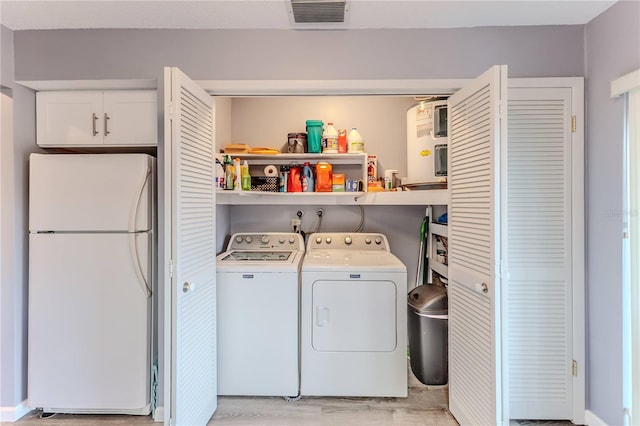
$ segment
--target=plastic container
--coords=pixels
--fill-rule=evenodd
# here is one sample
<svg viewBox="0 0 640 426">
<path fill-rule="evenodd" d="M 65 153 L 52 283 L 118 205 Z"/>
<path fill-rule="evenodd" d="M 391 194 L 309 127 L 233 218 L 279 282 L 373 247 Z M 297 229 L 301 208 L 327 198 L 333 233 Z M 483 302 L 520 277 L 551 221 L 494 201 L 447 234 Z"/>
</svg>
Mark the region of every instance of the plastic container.
<svg viewBox="0 0 640 426">
<path fill-rule="evenodd" d="M 408 332 L 411 369 L 418 380 L 427 385 L 445 385 L 448 381 L 448 302 L 446 290 L 442 287 L 426 284 L 414 288 L 408 295 Z"/>
<path fill-rule="evenodd" d="M 287 192 L 302 192 L 302 184 L 300 170 L 300 166 L 290 166 L 289 174 L 288 179 Z"/>
<path fill-rule="evenodd" d="M 234 190 L 235 170 L 233 163 L 231 161 L 230 157 L 227 155 L 225 158 L 225 189 L 230 190 Z"/>
<path fill-rule="evenodd" d="M 243 166 L 242 165 L 241 178 L 241 186 L 242 190 L 246 191 L 250 191 L 251 189 L 251 177 L 249 172 L 249 168 L 247 160 L 245 160 Z"/>
<path fill-rule="evenodd" d="M 283 164 L 280 168 L 279 190 L 279 192 L 287 192 L 289 170 L 289 166 L 284 166 Z"/>
<path fill-rule="evenodd" d="M 347 150 L 348 153 L 364 153 L 364 142 L 362 137 L 356 128 L 352 128 L 348 135 L 347 141 L 348 145 Z"/>
<path fill-rule="evenodd" d="M 323 127 L 324 123 L 320 120 L 306 120 L 307 139 L 308 151 L 310 153 L 321 153 L 322 149 L 322 141 Z"/>
<path fill-rule="evenodd" d="M 291 153 L 303 153 L 307 152 L 307 133 L 288 133 L 288 139 L 287 141 L 286 152 Z"/>
<path fill-rule="evenodd" d="M 233 189 L 236 190 L 241 190 L 241 166 L 240 159 L 236 157 L 233 161 L 234 165 L 234 171 L 235 173 L 234 178 Z"/>
<path fill-rule="evenodd" d="M 324 162 L 319 162 L 316 166 L 316 183 L 315 188 L 316 192 L 332 192 L 332 168 L 331 164 Z"/>
<path fill-rule="evenodd" d="M 338 153 L 347 153 L 347 130 L 345 129 L 342 129 L 338 130 Z"/>
<path fill-rule="evenodd" d="M 216 189 L 225 189 L 225 171 L 223 166 L 220 160 L 216 159 L 215 169 Z"/>
<path fill-rule="evenodd" d="M 315 188 L 315 183 L 313 175 L 313 171 L 311 167 L 309 162 L 305 162 L 302 173 L 302 192 L 314 192 Z"/>
<path fill-rule="evenodd" d="M 326 129 L 324 131 L 322 138 L 322 143 L 323 153 L 338 153 L 338 132 L 333 125 L 333 123 L 329 122 Z"/>
</svg>

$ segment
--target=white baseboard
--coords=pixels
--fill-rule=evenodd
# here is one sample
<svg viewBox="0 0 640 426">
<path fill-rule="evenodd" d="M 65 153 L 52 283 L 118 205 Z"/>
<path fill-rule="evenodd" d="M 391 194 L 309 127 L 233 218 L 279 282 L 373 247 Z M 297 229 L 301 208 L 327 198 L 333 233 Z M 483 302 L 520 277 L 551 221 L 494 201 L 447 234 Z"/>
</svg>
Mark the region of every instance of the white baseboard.
<svg viewBox="0 0 640 426">
<path fill-rule="evenodd" d="M 605 422 L 592 412 L 590 410 L 586 410 L 585 415 L 585 424 L 589 426 L 608 426 Z"/>
<path fill-rule="evenodd" d="M 164 407 L 162 406 L 157 406 L 152 414 L 153 414 L 153 420 L 156 422 L 164 422 Z"/>
<path fill-rule="evenodd" d="M 27 400 L 21 401 L 21 403 L 14 407 L 0 407 L 0 422 L 14 422 L 18 420 L 24 416 L 32 410 L 27 406 Z"/>
</svg>

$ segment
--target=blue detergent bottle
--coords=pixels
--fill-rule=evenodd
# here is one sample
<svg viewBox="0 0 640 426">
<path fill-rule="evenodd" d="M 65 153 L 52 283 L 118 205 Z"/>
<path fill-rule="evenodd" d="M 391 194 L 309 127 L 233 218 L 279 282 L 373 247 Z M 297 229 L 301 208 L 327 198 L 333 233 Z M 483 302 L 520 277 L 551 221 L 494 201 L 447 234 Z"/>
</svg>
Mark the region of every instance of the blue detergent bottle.
<svg viewBox="0 0 640 426">
<path fill-rule="evenodd" d="M 313 171 L 311 167 L 309 162 L 305 162 L 304 164 L 302 176 L 302 192 L 314 192 L 314 184 Z"/>
</svg>

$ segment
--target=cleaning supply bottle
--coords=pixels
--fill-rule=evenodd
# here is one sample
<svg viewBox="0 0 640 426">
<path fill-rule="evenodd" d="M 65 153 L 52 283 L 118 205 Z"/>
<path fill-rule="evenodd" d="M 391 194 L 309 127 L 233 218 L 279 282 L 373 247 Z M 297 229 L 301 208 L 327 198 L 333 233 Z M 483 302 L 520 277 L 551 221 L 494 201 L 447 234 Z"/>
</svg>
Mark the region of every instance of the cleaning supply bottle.
<svg viewBox="0 0 640 426">
<path fill-rule="evenodd" d="M 251 189 L 251 177 L 249 172 L 249 168 L 247 160 L 245 160 L 243 166 L 242 165 L 241 178 L 241 189 L 244 191 L 250 191 Z"/>
<path fill-rule="evenodd" d="M 347 130 L 345 129 L 342 129 L 338 130 L 338 153 L 347 153 Z"/>
<path fill-rule="evenodd" d="M 347 140 L 348 144 L 348 153 L 364 153 L 364 142 L 362 137 L 356 128 L 354 127 L 349 133 Z"/>
<path fill-rule="evenodd" d="M 287 189 L 289 166 L 281 165 L 280 168 L 279 190 L 279 192 L 288 192 Z"/>
<path fill-rule="evenodd" d="M 225 189 L 230 190 L 234 190 L 235 170 L 234 166 L 232 163 L 228 154 L 225 158 Z"/>
<path fill-rule="evenodd" d="M 236 190 L 240 190 L 241 188 L 241 168 L 240 159 L 235 157 L 234 162 L 234 171 L 235 173 L 234 178 L 233 189 Z"/>
<path fill-rule="evenodd" d="M 322 138 L 323 153 L 338 153 L 338 133 L 334 126 L 332 122 L 329 122 L 326 129 L 324 131 Z"/>
<path fill-rule="evenodd" d="M 215 183 L 216 189 L 225 189 L 225 171 L 220 159 L 216 158 L 215 169 Z"/>
<path fill-rule="evenodd" d="M 305 162 L 304 165 L 302 175 L 302 192 L 314 192 L 314 184 L 313 171 L 311 167 L 309 162 Z"/>
</svg>

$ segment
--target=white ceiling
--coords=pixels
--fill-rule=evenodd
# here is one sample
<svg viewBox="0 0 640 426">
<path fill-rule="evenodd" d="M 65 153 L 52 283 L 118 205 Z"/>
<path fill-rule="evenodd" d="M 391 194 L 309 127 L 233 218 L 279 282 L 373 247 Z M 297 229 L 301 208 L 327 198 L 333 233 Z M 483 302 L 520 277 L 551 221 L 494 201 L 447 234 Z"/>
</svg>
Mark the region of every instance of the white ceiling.
<svg viewBox="0 0 640 426">
<path fill-rule="evenodd" d="M 221 0 L 187 1 L 142 1 L 132 0 L 104 1 L 94 0 L 72 1 L 0 0 L 0 23 L 13 30 L 50 29 L 110 28 L 171 29 L 283 29 L 300 28 L 305 26 L 291 24 L 286 0 Z M 611 6 L 616 1 L 590 0 L 586 1 L 572 0 L 536 0 L 532 1 L 516 0 L 488 1 L 384 0 L 350 0 L 348 22 L 338 27 L 349 29 L 380 28 L 448 28 L 485 26 L 558 25 L 585 24 Z M 318 24 L 310 24 L 308 28 L 318 28 Z"/>
</svg>

